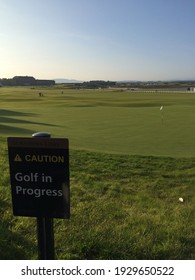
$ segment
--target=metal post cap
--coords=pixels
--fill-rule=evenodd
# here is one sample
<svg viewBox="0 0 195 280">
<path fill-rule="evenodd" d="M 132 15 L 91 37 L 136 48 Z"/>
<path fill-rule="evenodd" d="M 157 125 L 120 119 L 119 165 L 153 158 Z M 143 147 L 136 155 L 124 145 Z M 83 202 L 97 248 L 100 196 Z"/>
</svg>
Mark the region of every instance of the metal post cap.
<svg viewBox="0 0 195 280">
<path fill-rule="evenodd" d="M 51 137 L 51 134 L 48 132 L 35 132 L 37 133 L 33 133 L 32 136 L 33 137 Z"/>
</svg>

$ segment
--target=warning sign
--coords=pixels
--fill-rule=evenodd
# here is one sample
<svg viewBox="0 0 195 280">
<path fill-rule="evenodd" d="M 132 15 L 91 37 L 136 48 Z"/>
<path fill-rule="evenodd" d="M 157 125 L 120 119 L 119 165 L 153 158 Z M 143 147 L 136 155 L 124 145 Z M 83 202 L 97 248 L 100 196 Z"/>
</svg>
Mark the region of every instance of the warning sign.
<svg viewBox="0 0 195 280">
<path fill-rule="evenodd" d="M 21 162 L 22 161 L 21 157 L 17 154 L 14 159 L 14 161 L 18 161 Z"/>
<path fill-rule="evenodd" d="M 68 139 L 48 138 L 28 138 L 8 137 L 8 147 L 11 183 L 13 208 L 13 215 L 20 216 L 48 217 L 53 218 L 70 218 L 70 201 L 69 178 L 69 150 Z"/>
</svg>

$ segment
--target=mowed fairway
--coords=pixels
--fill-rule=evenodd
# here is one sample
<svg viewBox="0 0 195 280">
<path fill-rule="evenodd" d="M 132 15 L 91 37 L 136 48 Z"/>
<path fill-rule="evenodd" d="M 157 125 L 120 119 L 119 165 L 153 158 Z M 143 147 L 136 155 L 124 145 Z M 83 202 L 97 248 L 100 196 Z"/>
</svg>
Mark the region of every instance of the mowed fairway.
<svg viewBox="0 0 195 280">
<path fill-rule="evenodd" d="M 180 157 L 190 157 L 195 156 L 195 95 L 190 93 L 153 92 L 149 93 L 114 90 L 70 90 L 57 87 L 51 88 L 39 88 L 31 89 L 27 87 L 15 88 L 0 88 L 1 109 L 0 114 L 0 119 L 1 135 L 4 136 L 16 135 L 21 136 L 31 136 L 32 132 L 43 131 L 50 131 L 53 137 L 69 137 L 71 148 L 112 153 L 142 155 L 154 155 Z M 45 97 L 39 97 L 39 92 L 43 93 Z M 161 106 L 163 106 L 163 110 L 159 111 Z"/>
</svg>

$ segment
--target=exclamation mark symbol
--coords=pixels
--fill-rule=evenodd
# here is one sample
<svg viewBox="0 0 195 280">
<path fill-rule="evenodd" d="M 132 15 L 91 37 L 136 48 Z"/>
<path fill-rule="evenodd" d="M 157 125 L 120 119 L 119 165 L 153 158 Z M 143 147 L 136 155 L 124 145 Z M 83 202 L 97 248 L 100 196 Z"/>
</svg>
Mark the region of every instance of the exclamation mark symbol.
<svg viewBox="0 0 195 280">
<path fill-rule="evenodd" d="M 17 154 L 14 159 L 14 161 L 21 162 L 22 160 L 20 156 L 18 155 L 20 154 Z"/>
</svg>

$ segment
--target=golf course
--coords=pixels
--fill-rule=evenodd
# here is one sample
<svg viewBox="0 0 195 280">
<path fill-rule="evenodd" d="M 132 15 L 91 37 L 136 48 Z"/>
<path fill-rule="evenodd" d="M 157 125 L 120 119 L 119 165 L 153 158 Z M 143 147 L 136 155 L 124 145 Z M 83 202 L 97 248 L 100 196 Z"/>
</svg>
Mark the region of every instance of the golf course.
<svg viewBox="0 0 195 280">
<path fill-rule="evenodd" d="M 195 259 L 195 100 L 195 94 L 191 92 L 157 90 L 135 91 L 114 88 L 100 89 L 75 89 L 59 85 L 48 87 L 0 87 L 0 166 L 1 170 L 0 185 L 0 211 L 1 215 L 0 226 L 0 259 L 37 259 L 37 245 L 36 218 L 13 216 L 12 209 L 10 179 L 8 161 L 7 138 L 11 136 L 24 137 L 30 137 L 33 133 L 41 131 L 48 132 L 55 138 L 68 138 L 70 147 L 70 178 L 71 212 L 70 220 L 55 219 L 54 223 L 56 259 L 191 259 Z"/>
</svg>

